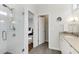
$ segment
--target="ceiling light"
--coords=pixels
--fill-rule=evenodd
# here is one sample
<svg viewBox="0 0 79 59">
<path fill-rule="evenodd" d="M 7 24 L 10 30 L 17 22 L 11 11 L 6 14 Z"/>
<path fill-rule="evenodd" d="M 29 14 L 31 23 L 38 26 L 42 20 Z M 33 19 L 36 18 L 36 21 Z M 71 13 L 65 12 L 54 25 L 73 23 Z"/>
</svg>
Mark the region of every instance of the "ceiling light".
<svg viewBox="0 0 79 59">
<path fill-rule="evenodd" d="M 79 21 L 78 17 L 75 16 L 70 18 L 67 20 L 70 22 L 75 22 Z"/>
</svg>

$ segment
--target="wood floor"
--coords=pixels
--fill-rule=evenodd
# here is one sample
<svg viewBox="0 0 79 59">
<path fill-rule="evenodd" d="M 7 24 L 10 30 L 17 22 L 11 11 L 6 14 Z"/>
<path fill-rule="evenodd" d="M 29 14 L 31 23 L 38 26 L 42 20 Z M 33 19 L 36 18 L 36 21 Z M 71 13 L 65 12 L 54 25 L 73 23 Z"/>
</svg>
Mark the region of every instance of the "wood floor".
<svg viewBox="0 0 79 59">
<path fill-rule="evenodd" d="M 32 49 L 29 53 L 30 54 L 61 54 L 61 52 L 60 51 L 48 49 L 48 43 L 44 43 L 42 44 L 37 47 Z"/>
<path fill-rule="evenodd" d="M 28 46 L 29 49 L 28 50 L 30 53 L 31 49 L 33 49 L 33 43 L 30 43 Z"/>
</svg>

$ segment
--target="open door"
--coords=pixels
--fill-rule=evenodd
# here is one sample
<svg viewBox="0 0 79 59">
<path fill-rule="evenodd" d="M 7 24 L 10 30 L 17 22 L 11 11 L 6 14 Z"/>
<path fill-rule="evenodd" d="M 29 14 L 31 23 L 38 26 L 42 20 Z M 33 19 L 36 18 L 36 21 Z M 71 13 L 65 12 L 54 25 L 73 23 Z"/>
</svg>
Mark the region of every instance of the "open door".
<svg viewBox="0 0 79 59">
<path fill-rule="evenodd" d="M 45 18 L 43 16 L 39 16 L 39 45 L 45 42 Z"/>
<path fill-rule="evenodd" d="M 28 51 L 30 52 L 33 47 L 33 42 L 34 30 L 34 25 L 33 27 L 34 23 L 33 24 L 34 20 L 34 14 L 30 11 L 28 11 Z"/>
</svg>

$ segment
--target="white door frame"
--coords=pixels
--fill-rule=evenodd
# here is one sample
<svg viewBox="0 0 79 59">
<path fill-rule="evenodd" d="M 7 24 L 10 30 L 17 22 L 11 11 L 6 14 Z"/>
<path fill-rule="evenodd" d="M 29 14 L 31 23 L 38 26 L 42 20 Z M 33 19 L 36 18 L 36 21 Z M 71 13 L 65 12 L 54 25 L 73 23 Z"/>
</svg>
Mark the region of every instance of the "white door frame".
<svg viewBox="0 0 79 59">
<path fill-rule="evenodd" d="M 24 8 L 24 49 L 25 51 L 24 51 L 24 54 L 28 54 L 28 11 L 30 11 L 28 8 Z M 36 35 L 33 33 L 34 34 L 33 37 Z M 34 13 L 31 11 L 33 13 L 34 16 Z M 36 25 L 34 24 L 33 26 Z M 33 21 L 34 21 L 34 18 Z M 33 41 L 34 44 L 34 41 Z M 33 22 L 34 23 L 34 22 Z M 33 46 L 34 46 L 34 45 Z"/>
<path fill-rule="evenodd" d="M 32 25 L 33 25 L 33 37 L 32 37 L 32 41 L 34 43 L 33 39 L 34 40 L 34 13 L 29 10 L 28 10 L 28 15 L 30 11 L 30 13 L 33 15 L 33 24 Z M 29 19 L 28 19 L 28 24 L 29 24 Z M 33 44 L 33 47 L 34 47 L 34 44 Z M 29 17 L 29 16 L 28 17 Z M 29 26 L 29 25 L 28 26 Z M 29 28 L 29 27 L 28 27 Z"/>
<path fill-rule="evenodd" d="M 38 46 L 39 44 L 39 17 L 42 16 L 47 16 L 48 18 L 48 47 L 49 45 L 49 15 L 47 14 L 41 14 L 43 15 L 38 15 Z M 46 38 L 46 37 L 45 36 L 45 38 Z"/>
<path fill-rule="evenodd" d="M 28 9 L 25 8 L 24 11 L 25 15 L 24 13 L 24 50 L 25 48 L 24 54 L 28 54 Z"/>
</svg>

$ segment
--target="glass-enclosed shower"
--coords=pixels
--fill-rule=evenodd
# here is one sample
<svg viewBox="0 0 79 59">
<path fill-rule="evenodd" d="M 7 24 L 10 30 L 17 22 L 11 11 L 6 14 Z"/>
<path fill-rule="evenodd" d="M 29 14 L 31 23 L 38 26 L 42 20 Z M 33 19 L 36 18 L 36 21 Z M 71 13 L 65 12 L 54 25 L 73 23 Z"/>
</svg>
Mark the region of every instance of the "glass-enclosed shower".
<svg viewBox="0 0 79 59">
<path fill-rule="evenodd" d="M 14 36 L 16 36 L 14 32 L 15 32 L 16 28 L 15 30 L 14 22 L 15 23 L 14 19 L 14 15 L 13 8 L 11 8 L 4 4 L 1 4 L 0 7 L 0 54 L 5 53 L 10 53 L 8 50 L 8 45 L 9 39 L 12 39 L 9 37 Z"/>
</svg>

